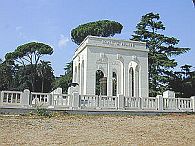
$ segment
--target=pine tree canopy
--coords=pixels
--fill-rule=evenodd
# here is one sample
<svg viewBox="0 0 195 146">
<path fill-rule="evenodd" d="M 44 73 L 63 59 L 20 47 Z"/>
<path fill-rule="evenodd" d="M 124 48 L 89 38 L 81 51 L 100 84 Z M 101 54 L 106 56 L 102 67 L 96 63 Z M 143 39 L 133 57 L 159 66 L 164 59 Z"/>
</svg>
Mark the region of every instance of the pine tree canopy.
<svg viewBox="0 0 195 146">
<path fill-rule="evenodd" d="M 153 13 L 149 13 L 143 16 L 142 15 L 141 21 L 137 24 L 136 29 L 136 30 L 132 36 L 131 40 L 140 41 L 146 42 L 147 46 L 147 49 L 149 49 L 148 59 L 149 67 L 149 80 L 150 96 L 156 96 L 157 94 L 161 94 L 166 88 L 167 82 L 168 84 L 169 77 L 173 72 L 169 69 L 172 69 L 177 66 L 177 63 L 175 59 L 172 58 L 175 56 L 180 55 L 190 50 L 190 48 L 182 48 L 177 46 L 179 42 L 178 38 L 166 36 L 162 33 L 165 29 L 165 28 L 164 24 L 160 21 L 160 15 L 158 14 Z"/>
</svg>

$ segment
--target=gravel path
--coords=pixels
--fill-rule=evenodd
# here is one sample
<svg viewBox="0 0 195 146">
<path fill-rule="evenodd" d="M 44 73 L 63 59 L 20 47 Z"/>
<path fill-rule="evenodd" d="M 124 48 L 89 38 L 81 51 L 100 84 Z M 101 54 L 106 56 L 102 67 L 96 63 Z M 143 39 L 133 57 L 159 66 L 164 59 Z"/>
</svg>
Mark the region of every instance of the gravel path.
<svg viewBox="0 0 195 146">
<path fill-rule="evenodd" d="M 152 116 L 92 116 L 70 115 L 47 118 L 27 116 L 0 116 L 0 145 L 131 145 L 135 146 L 140 145 L 173 145 L 177 146 L 190 145 L 195 145 L 195 115 L 185 115 L 180 115 Z"/>
</svg>

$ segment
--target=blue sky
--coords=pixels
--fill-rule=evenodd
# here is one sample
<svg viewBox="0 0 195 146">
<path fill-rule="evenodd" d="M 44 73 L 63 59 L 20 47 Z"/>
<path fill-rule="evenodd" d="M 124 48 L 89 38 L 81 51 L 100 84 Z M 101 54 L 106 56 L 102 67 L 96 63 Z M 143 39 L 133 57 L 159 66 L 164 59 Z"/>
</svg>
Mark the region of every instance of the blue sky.
<svg viewBox="0 0 195 146">
<path fill-rule="evenodd" d="M 163 33 L 169 36 L 174 36 L 180 40 L 179 47 L 187 47 L 191 48 L 191 51 L 176 58 L 179 64 L 179 65 L 190 64 L 195 66 L 195 12 L 195 8 L 194 8 L 191 0 L 133 0 L 67 0 L 0 0 L 0 58 L 4 58 L 5 54 L 15 50 L 17 46 L 32 41 L 42 42 L 51 45 L 54 49 L 54 53 L 44 59 L 51 61 L 54 72 L 57 76 L 64 73 L 64 68 L 66 63 L 71 61 L 72 57 L 77 46 L 71 40 L 70 34 L 71 30 L 80 24 L 105 19 L 117 21 L 121 23 L 124 27 L 121 34 L 115 36 L 114 38 L 129 39 L 133 33 L 137 24 L 140 20 L 141 16 L 149 12 L 159 13 L 161 17 L 161 21 L 166 25 L 166 29 Z"/>
</svg>

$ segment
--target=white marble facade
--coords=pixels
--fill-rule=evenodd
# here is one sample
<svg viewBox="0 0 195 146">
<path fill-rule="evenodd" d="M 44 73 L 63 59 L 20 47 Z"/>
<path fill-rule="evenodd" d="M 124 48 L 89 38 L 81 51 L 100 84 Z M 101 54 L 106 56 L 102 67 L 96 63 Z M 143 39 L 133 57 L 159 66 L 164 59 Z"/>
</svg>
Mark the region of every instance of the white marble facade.
<svg viewBox="0 0 195 146">
<path fill-rule="evenodd" d="M 112 93 L 113 87 L 113 72 L 117 75 L 117 87 L 116 91 L 117 95 L 121 95 L 133 97 L 148 97 L 148 49 L 146 49 L 146 44 L 142 42 L 131 41 L 127 40 L 122 40 L 110 38 L 105 38 L 92 36 L 88 36 L 81 44 L 77 49 L 73 58 L 73 82 L 79 84 L 79 95 L 95 95 L 96 77 L 96 71 L 101 70 L 107 79 L 107 96 L 112 96 L 113 92 Z"/>
</svg>

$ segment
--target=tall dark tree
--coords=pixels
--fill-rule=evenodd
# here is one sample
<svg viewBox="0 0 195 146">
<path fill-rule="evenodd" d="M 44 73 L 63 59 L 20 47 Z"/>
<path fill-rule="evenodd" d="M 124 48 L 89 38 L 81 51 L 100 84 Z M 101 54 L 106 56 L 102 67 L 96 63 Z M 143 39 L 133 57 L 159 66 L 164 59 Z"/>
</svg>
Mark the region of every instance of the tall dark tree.
<svg viewBox="0 0 195 146">
<path fill-rule="evenodd" d="M 195 8 L 195 0 L 192 0 L 194 6 Z"/>
<path fill-rule="evenodd" d="M 38 88 L 42 90 L 39 91 L 43 93 L 44 92 L 50 92 L 52 89 L 53 84 L 52 84 L 54 80 L 53 70 L 51 66 L 51 64 L 48 60 L 47 62 L 42 60 L 41 61 L 40 65 L 39 63 L 38 66 L 38 78 L 39 78 L 38 80 L 40 83 L 36 85 L 41 85 L 41 89 L 40 87 Z"/>
<path fill-rule="evenodd" d="M 53 52 L 53 48 L 52 48 L 48 45 L 42 43 L 36 42 L 31 42 L 17 47 L 15 51 L 10 53 L 7 53 L 5 57 L 6 58 L 6 62 L 10 62 L 14 63 L 12 65 L 16 66 L 17 65 L 19 70 L 24 73 L 26 73 L 26 76 L 23 76 L 23 79 L 27 79 L 29 80 L 25 82 L 27 83 L 27 82 L 31 84 L 31 87 L 28 87 L 32 90 L 30 91 L 36 91 L 35 89 L 37 77 L 38 67 L 39 62 L 40 64 L 40 59 L 45 55 L 51 55 Z"/>
<path fill-rule="evenodd" d="M 7 62 L 3 62 L 1 59 L 0 68 L 0 91 L 3 90 L 8 90 L 10 89 L 12 85 L 11 83 L 13 79 L 12 76 L 13 72 L 13 68 L 10 66 L 5 63 Z"/>
<path fill-rule="evenodd" d="M 53 82 L 54 78 L 53 71 L 52 67 L 51 67 L 49 62 L 40 61 L 42 62 L 38 64 L 37 65 L 37 72 L 36 72 L 33 74 L 35 79 L 34 84 L 34 91 L 39 92 L 50 92 L 53 88 Z M 13 76 L 12 85 L 11 91 L 12 90 L 17 90 L 22 91 L 25 89 L 30 89 L 28 90 L 33 91 L 32 88 L 31 77 L 32 79 L 32 66 L 35 66 L 33 65 L 26 65 L 25 68 L 23 66 L 19 66 L 15 67 L 15 72 Z"/>
<path fill-rule="evenodd" d="M 71 31 L 71 33 L 72 41 L 76 43 L 78 46 L 88 35 L 97 36 L 106 37 L 113 36 L 118 33 L 118 34 L 122 32 L 121 31 L 123 27 L 120 23 L 113 21 L 106 20 L 102 20 L 100 21 L 92 22 L 80 25 Z"/>
<path fill-rule="evenodd" d="M 137 29 L 132 36 L 131 40 L 140 41 L 146 42 L 147 46 L 147 49 L 149 49 L 149 54 L 148 58 L 149 64 L 149 86 L 150 96 L 156 96 L 157 94 L 161 94 L 165 89 L 169 79 L 169 76 L 173 73 L 169 70 L 173 68 L 177 65 L 177 62 L 171 57 L 176 56 L 182 54 L 190 50 L 190 48 L 180 48 L 176 46 L 179 42 L 179 40 L 173 37 L 168 37 L 161 33 L 165 30 L 165 28 L 164 24 L 160 21 L 160 15 L 158 14 L 153 13 L 149 13 L 143 16 L 142 15 L 141 21 L 137 24 L 136 29 Z"/>
<path fill-rule="evenodd" d="M 170 89 L 174 90 L 176 92 L 176 96 L 179 97 L 188 97 L 195 96 L 195 71 L 192 71 L 192 66 L 190 65 L 183 65 L 185 66 L 181 66 L 181 71 L 179 71 L 173 72 L 175 73 L 171 75 L 170 80 L 168 85 Z"/>
</svg>

